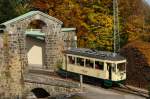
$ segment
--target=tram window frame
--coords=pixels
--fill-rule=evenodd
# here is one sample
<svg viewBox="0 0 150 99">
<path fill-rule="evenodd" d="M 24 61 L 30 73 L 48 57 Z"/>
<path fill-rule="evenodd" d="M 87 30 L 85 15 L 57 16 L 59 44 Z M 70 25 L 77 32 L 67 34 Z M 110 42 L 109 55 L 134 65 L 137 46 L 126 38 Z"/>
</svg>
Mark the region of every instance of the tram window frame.
<svg viewBox="0 0 150 99">
<path fill-rule="evenodd" d="M 76 57 L 76 61 L 77 59 L 76 64 L 79 66 L 84 66 L 84 58 Z"/>
<path fill-rule="evenodd" d="M 107 69 L 109 72 L 109 68 L 111 65 L 111 70 L 112 72 L 116 72 L 116 64 L 115 63 L 107 63 Z M 114 67 L 113 65 L 114 64 Z"/>
<path fill-rule="evenodd" d="M 114 63 L 112 63 L 111 66 L 112 66 L 112 70 L 113 72 L 117 72 L 116 67 L 117 65 Z M 114 66 L 113 67 L 113 65 L 114 65 Z"/>
<path fill-rule="evenodd" d="M 74 64 L 75 66 L 75 57 L 73 56 L 68 56 L 68 63 L 70 64 Z M 71 59 L 71 60 L 70 61 L 70 59 Z M 71 61 L 72 61 L 72 62 L 71 63 Z"/>
<path fill-rule="evenodd" d="M 126 63 L 118 63 L 117 66 L 117 70 L 120 71 L 125 71 L 126 69 Z M 120 66 L 119 65 L 119 64 L 125 64 Z M 123 67 L 123 68 L 122 69 L 122 67 Z"/>
<path fill-rule="evenodd" d="M 85 67 L 90 68 L 94 68 L 94 60 L 86 59 L 85 62 Z"/>
<path fill-rule="evenodd" d="M 95 69 L 102 70 L 104 70 L 104 62 L 96 61 L 95 62 Z"/>
</svg>

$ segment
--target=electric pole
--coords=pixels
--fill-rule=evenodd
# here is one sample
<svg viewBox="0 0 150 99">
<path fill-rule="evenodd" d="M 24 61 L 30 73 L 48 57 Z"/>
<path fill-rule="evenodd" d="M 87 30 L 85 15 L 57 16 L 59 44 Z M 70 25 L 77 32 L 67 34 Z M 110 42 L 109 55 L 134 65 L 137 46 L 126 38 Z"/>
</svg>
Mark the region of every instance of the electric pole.
<svg viewBox="0 0 150 99">
<path fill-rule="evenodd" d="M 120 49 L 120 41 L 119 28 L 119 22 L 118 11 L 119 13 L 118 8 L 118 4 L 117 0 L 113 0 L 113 19 L 114 17 L 113 22 L 114 23 L 113 26 L 114 26 L 113 29 L 113 44 L 114 42 L 113 46 L 114 52 L 113 50 L 114 53 L 114 57 Z"/>
</svg>

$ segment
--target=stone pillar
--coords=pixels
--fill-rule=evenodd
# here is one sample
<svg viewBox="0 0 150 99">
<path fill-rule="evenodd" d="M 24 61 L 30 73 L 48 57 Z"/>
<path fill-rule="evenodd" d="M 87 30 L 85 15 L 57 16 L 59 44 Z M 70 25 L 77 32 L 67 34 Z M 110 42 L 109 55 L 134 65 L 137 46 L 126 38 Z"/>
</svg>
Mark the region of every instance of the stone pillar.
<svg viewBox="0 0 150 99">
<path fill-rule="evenodd" d="M 22 74 L 23 76 L 22 69 L 21 53 L 20 48 L 21 48 L 20 41 L 19 31 L 14 27 L 13 27 L 11 32 L 8 33 L 8 37 L 7 46 L 5 48 L 5 58 L 4 56 L 5 60 L 5 70 L 3 71 L 4 75 L 3 87 L 5 91 L 5 96 L 10 97 L 16 97 L 16 96 L 20 97 L 22 96 L 23 86 L 23 79 Z"/>
<path fill-rule="evenodd" d="M 26 68 L 28 68 L 28 61 L 26 47 L 26 35 L 25 34 L 26 28 L 22 27 L 19 31 L 20 35 L 19 33 L 19 40 L 18 38 L 19 44 L 19 48 L 20 52 L 19 55 L 20 53 L 20 58 L 22 70 L 23 75 L 24 74 L 28 71 L 26 71 Z"/>
<path fill-rule="evenodd" d="M 45 32 L 45 43 L 46 41 L 45 49 L 46 47 L 45 52 L 45 68 L 47 68 L 51 70 L 55 70 L 57 69 L 56 65 L 59 60 L 60 56 L 59 49 L 60 51 L 60 47 L 59 44 L 60 38 L 59 36 L 61 32 L 61 26 L 62 25 L 58 24 L 54 23 L 56 24 L 50 24 L 48 27 L 47 32 Z"/>
</svg>

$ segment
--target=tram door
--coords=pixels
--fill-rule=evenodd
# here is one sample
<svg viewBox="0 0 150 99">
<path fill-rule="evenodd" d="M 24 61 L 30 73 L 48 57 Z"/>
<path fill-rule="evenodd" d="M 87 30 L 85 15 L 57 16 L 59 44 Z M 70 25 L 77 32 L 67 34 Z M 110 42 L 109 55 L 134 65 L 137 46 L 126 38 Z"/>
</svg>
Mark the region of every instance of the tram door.
<svg viewBox="0 0 150 99">
<path fill-rule="evenodd" d="M 112 67 L 110 63 L 107 64 L 107 69 L 109 73 L 109 80 L 113 79 L 112 78 Z"/>
<path fill-rule="evenodd" d="M 109 66 L 109 80 L 113 79 L 112 78 L 112 68 L 113 67 Z"/>
</svg>

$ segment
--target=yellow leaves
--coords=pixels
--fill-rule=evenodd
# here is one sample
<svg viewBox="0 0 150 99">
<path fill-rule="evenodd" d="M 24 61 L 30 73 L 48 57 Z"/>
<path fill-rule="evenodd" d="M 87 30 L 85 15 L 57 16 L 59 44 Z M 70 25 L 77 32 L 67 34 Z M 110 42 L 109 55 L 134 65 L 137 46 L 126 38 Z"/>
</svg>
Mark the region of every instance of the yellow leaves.
<svg viewBox="0 0 150 99">
<path fill-rule="evenodd" d="M 128 39 L 129 43 L 131 41 L 133 41 L 139 38 L 138 34 L 139 36 L 139 34 L 135 32 L 129 31 L 126 32 L 130 35 L 128 35 Z"/>
<path fill-rule="evenodd" d="M 126 33 L 128 33 L 128 40 L 129 42 L 132 41 L 139 39 L 140 39 L 141 32 L 142 34 L 143 32 L 143 27 L 144 29 L 143 25 L 144 23 L 143 16 L 142 16 L 133 15 L 129 17 L 126 23 L 125 28 Z"/>
<path fill-rule="evenodd" d="M 86 41 L 85 43 L 84 39 L 79 39 L 78 42 L 78 47 L 85 47 Z"/>
<path fill-rule="evenodd" d="M 144 20 L 144 16 L 139 15 L 141 16 L 133 15 L 128 18 L 128 23 L 129 23 L 133 25 L 138 28 L 141 28 L 143 26 Z"/>
<path fill-rule="evenodd" d="M 113 21 L 112 17 L 107 15 L 102 14 L 99 14 L 98 18 L 97 16 L 98 23 L 99 21 L 101 25 L 107 27 L 112 27 L 113 23 Z"/>
<path fill-rule="evenodd" d="M 96 40 L 96 36 L 94 34 L 90 33 L 88 36 L 88 40 L 91 41 L 95 41 Z"/>
<path fill-rule="evenodd" d="M 112 29 L 113 21 L 112 16 L 107 15 L 100 13 L 90 13 L 88 14 L 88 18 L 92 23 L 96 23 L 99 24 L 104 27 L 111 27 Z"/>
<path fill-rule="evenodd" d="M 112 45 L 112 43 L 109 43 L 113 40 L 111 38 L 110 40 L 110 35 L 112 35 L 113 20 L 111 13 L 110 15 L 111 9 L 107 6 L 111 5 L 112 1 L 110 0 L 102 0 L 104 1 L 90 0 L 62 0 L 62 3 L 60 3 L 60 0 L 48 0 L 48 2 L 47 2 L 43 0 L 34 0 L 37 7 L 35 8 L 40 8 L 45 10 L 48 11 L 49 15 L 51 15 L 59 19 L 64 22 L 64 26 L 67 27 L 75 27 L 77 28 L 78 44 L 81 47 L 86 47 L 88 46 L 90 48 L 103 48 L 103 50 L 105 46 L 108 51 Z M 85 36 L 87 37 L 84 37 Z"/>
</svg>

